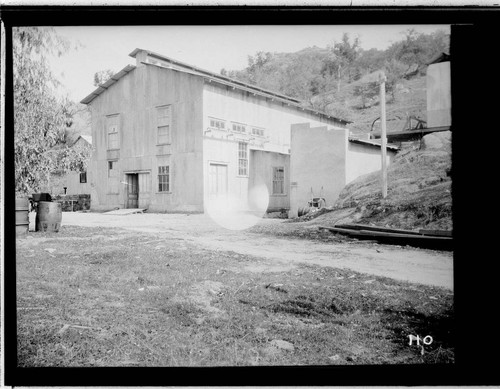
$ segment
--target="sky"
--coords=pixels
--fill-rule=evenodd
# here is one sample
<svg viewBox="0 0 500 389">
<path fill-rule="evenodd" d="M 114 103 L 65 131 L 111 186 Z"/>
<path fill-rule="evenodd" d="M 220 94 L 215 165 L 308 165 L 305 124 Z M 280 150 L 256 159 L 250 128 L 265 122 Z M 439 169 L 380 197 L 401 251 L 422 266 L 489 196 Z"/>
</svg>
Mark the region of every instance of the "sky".
<svg viewBox="0 0 500 389">
<path fill-rule="evenodd" d="M 430 33 L 439 29 L 450 30 L 448 25 L 360 25 L 356 26 L 338 25 L 297 25 L 251 26 L 240 25 L 236 26 L 115 26 L 55 27 L 56 33 L 70 40 L 74 44 L 79 42 L 78 49 L 73 50 L 59 58 L 50 59 L 50 66 L 63 85 L 60 92 L 76 102 L 80 101 L 94 90 L 93 79 L 96 72 L 109 69 L 116 73 L 129 64 L 135 65 L 135 59 L 128 55 L 136 48 L 146 49 L 210 71 L 218 73 L 222 68 L 229 70 L 240 70 L 246 67 L 248 56 L 260 51 L 279 52 L 294 52 L 312 46 L 324 48 L 340 40 L 344 32 L 349 33 L 351 37 L 360 37 L 362 49 L 374 48 L 383 50 L 403 38 L 402 32 L 412 28 L 422 33 Z"/>
</svg>

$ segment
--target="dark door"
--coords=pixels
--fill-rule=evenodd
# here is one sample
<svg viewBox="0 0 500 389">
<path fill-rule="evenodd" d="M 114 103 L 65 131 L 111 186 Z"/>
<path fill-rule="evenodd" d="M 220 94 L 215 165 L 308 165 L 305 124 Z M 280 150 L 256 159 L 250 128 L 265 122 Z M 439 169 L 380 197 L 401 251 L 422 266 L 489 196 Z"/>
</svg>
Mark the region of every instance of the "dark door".
<svg viewBox="0 0 500 389">
<path fill-rule="evenodd" d="M 138 174 L 127 174 L 127 201 L 126 208 L 138 208 L 139 194 L 138 178 Z"/>
</svg>

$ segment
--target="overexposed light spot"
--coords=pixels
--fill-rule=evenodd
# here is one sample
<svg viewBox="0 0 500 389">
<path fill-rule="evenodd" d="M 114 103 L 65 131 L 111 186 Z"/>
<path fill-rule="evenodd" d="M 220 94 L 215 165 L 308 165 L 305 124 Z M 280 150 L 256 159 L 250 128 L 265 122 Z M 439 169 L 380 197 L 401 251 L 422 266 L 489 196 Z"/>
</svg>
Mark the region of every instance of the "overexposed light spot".
<svg viewBox="0 0 500 389">
<path fill-rule="evenodd" d="M 211 198 L 208 202 L 207 209 L 208 215 L 218 224 L 226 229 L 235 230 L 243 230 L 254 226 L 260 221 L 267 210 L 269 202 L 269 194 L 266 185 L 259 185 L 252 188 L 248 194 L 248 199 L 242 199 L 232 195 L 226 195 Z"/>
</svg>

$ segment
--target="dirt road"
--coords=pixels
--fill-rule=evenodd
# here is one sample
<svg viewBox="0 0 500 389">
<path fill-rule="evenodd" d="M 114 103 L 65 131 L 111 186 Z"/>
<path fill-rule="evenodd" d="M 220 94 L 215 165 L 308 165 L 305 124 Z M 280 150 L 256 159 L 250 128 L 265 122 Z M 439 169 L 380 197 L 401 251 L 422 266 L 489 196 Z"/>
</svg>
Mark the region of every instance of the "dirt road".
<svg viewBox="0 0 500 389">
<path fill-rule="evenodd" d="M 246 270 L 258 272 L 288 270 L 302 263 L 338 268 L 345 268 L 360 272 L 416 283 L 453 289 L 453 253 L 384 245 L 375 246 L 362 243 L 326 243 L 302 239 L 287 239 L 253 233 L 244 230 L 236 231 L 223 228 L 218 225 L 206 215 L 166 214 L 151 214 L 111 215 L 96 213 L 77 213 L 63 212 L 62 225 L 74 225 L 88 227 L 122 228 L 128 230 L 150 233 L 156 238 L 167 237 L 175 237 L 212 250 L 233 251 L 240 254 L 251 255 L 260 259 L 256 264 L 247 266 Z M 283 223 L 281 219 L 261 219 L 258 223 Z M 29 218 L 35 217 L 33 212 Z"/>
</svg>

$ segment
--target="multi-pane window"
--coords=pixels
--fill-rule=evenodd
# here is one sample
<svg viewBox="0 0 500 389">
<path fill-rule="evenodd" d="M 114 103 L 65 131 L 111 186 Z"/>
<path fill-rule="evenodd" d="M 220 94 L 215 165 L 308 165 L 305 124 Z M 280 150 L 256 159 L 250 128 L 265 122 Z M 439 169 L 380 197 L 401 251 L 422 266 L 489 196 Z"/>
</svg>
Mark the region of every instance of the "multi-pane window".
<svg viewBox="0 0 500 389">
<path fill-rule="evenodd" d="M 243 124 L 236 123 L 232 123 L 232 130 L 236 132 L 243 133 L 247 132 L 246 131 L 246 126 Z"/>
<path fill-rule="evenodd" d="M 212 118 L 210 118 L 210 127 L 222 130 L 225 130 L 226 126 L 226 122 L 223 120 Z"/>
<path fill-rule="evenodd" d="M 157 144 L 166 144 L 170 143 L 170 138 L 171 116 L 171 106 L 169 105 L 167 106 L 157 107 Z"/>
<path fill-rule="evenodd" d="M 252 130 L 252 134 L 255 135 L 260 136 L 264 136 L 264 129 L 260 128 L 253 127 Z"/>
<path fill-rule="evenodd" d="M 273 167 L 273 180 L 272 185 L 273 189 L 272 193 L 275 194 L 283 194 L 285 193 L 284 188 L 284 167 Z"/>
<path fill-rule="evenodd" d="M 82 172 L 81 174 L 80 172 L 80 183 L 87 183 L 87 174 L 86 172 Z"/>
<path fill-rule="evenodd" d="M 247 144 L 243 142 L 239 142 L 238 147 L 238 174 L 242 176 L 244 176 L 248 175 L 248 157 Z"/>
<path fill-rule="evenodd" d="M 161 192 L 170 192 L 170 177 L 169 166 L 159 166 L 158 169 L 158 191 Z"/>
<path fill-rule="evenodd" d="M 107 145 L 109 150 L 119 149 L 119 115 L 114 115 L 110 116 L 107 116 L 107 131 L 108 143 Z"/>
</svg>

